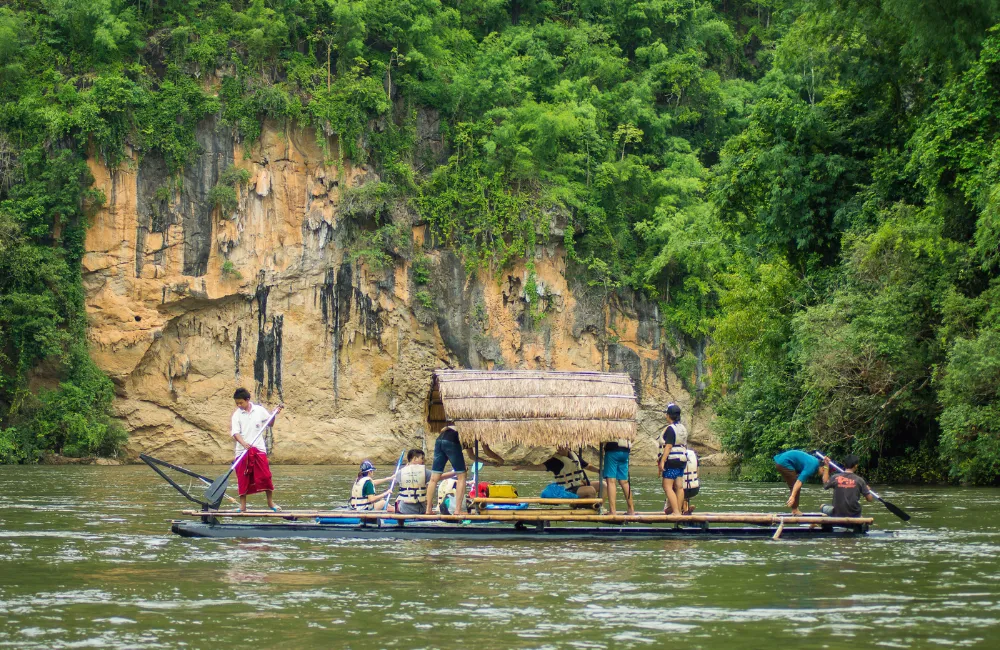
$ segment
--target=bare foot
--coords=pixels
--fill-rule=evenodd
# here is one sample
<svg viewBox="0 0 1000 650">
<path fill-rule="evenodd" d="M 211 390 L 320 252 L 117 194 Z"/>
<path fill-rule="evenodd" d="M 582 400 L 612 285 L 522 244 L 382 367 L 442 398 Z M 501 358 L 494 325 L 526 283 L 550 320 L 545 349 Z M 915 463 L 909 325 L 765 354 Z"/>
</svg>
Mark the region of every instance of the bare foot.
<svg viewBox="0 0 1000 650">
<path fill-rule="evenodd" d="M 800 510 L 796 509 L 793 509 L 792 511 L 792 515 L 795 516 L 802 516 L 803 514 Z"/>
</svg>

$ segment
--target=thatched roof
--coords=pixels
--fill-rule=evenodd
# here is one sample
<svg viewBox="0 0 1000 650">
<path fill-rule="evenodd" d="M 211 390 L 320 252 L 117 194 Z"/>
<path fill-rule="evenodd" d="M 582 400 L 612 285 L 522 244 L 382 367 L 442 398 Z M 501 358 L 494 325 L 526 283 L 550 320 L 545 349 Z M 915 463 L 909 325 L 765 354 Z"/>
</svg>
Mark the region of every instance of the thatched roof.
<svg viewBox="0 0 1000 650">
<path fill-rule="evenodd" d="M 463 441 L 480 440 L 492 446 L 507 443 L 554 446 L 564 444 L 576 447 L 623 439 L 635 439 L 637 406 L 633 384 L 628 374 L 592 372 L 450 370 L 435 370 L 433 377 L 428 413 L 429 430 L 436 434 L 449 420 L 454 422 Z"/>
</svg>

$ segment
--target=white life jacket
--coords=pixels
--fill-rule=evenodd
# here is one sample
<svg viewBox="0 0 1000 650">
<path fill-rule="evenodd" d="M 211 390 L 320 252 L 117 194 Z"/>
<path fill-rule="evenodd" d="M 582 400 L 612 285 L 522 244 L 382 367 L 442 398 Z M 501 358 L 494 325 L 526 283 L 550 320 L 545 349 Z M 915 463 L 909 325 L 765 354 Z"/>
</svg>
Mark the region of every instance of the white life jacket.
<svg viewBox="0 0 1000 650">
<path fill-rule="evenodd" d="M 630 450 L 631 446 L 631 441 L 623 439 L 618 439 L 616 442 L 620 448 Z"/>
<path fill-rule="evenodd" d="M 349 501 L 349 506 L 354 509 L 359 510 L 364 510 L 371 509 L 373 505 L 368 502 L 368 497 L 364 495 L 364 488 L 367 483 L 372 482 L 372 479 L 367 475 L 358 479 L 352 487 L 351 494 Z"/>
<path fill-rule="evenodd" d="M 453 478 L 441 480 L 438 486 L 437 496 L 439 507 L 446 497 L 450 496 L 454 498 L 456 496 L 457 488 L 457 480 Z"/>
<path fill-rule="evenodd" d="M 415 504 L 426 503 L 427 499 L 427 492 L 426 469 L 424 464 L 417 465 L 406 465 L 400 471 L 399 485 L 400 485 L 398 501 L 405 503 Z"/>
<path fill-rule="evenodd" d="M 568 456 L 563 456 L 557 455 L 553 457 L 562 463 L 562 467 L 555 475 L 555 483 L 569 490 L 583 486 L 586 480 L 585 474 L 582 468 L 582 463 L 577 455 L 571 451 Z"/>
<path fill-rule="evenodd" d="M 700 483 L 698 469 L 698 457 L 696 453 L 693 449 L 687 449 L 686 453 L 687 461 L 684 473 L 684 489 L 687 490 L 698 488 L 700 487 Z"/>
<path fill-rule="evenodd" d="M 667 461 L 675 465 L 686 465 L 687 461 L 687 445 L 688 433 L 685 427 L 679 421 L 665 427 L 659 439 L 659 452 L 658 459 L 662 458 L 663 452 L 666 447 L 665 436 L 667 428 L 673 428 L 675 436 L 675 440 L 668 455 Z"/>
</svg>

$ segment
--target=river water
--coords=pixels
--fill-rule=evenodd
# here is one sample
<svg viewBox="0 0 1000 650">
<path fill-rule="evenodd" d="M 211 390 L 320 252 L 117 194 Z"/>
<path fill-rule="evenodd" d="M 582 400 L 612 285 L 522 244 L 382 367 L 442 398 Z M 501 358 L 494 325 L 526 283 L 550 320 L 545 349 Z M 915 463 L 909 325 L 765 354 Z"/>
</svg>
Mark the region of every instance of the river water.
<svg viewBox="0 0 1000 650">
<path fill-rule="evenodd" d="M 22 648 L 231 648 L 608 648 L 673 646 L 688 648 L 861 648 L 1000 647 L 1000 489 L 885 487 L 883 495 L 915 515 L 909 524 L 901 524 L 878 504 L 865 506 L 880 528 L 898 531 L 891 539 L 598 541 L 577 542 L 331 541 L 301 540 L 244 541 L 183 539 L 170 534 L 168 520 L 188 504 L 146 467 L 9 467 L 0 468 L 0 646 Z M 346 500 L 354 473 L 350 467 L 275 467 L 276 500 L 287 508 L 339 505 Z M 694 504 L 702 511 L 780 511 L 787 493 L 785 486 L 735 483 L 709 476 Z M 641 511 L 662 507 L 662 496 L 653 470 L 639 470 L 633 478 Z M 516 481 L 523 496 L 544 486 L 543 475 L 499 469 L 485 478 Z M 823 496 L 816 485 L 806 487 L 803 509 L 817 510 Z"/>
</svg>

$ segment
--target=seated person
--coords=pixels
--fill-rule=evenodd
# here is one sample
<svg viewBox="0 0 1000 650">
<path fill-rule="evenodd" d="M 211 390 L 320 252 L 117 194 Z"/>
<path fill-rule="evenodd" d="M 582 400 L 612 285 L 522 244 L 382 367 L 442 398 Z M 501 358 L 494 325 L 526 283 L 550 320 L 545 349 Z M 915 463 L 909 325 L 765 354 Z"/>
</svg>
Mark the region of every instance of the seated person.
<svg viewBox="0 0 1000 650">
<path fill-rule="evenodd" d="M 395 505 L 395 512 L 402 514 L 424 514 L 428 507 L 428 487 L 432 473 L 425 465 L 425 453 L 419 449 L 410 449 L 407 454 L 407 464 L 399 470 L 396 476 L 399 487 L 399 492 Z M 441 479 L 450 479 L 456 476 L 456 472 L 452 471 L 444 474 L 439 474 Z"/>
<path fill-rule="evenodd" d="M 830 477 L 829 458 L 824 458 L 820 471 L 825 489 L 833 489 L 833 503 L 823 505 L 820 510 L 824 515 L 838 517 L 859 517 L 863 514 L 860 498 L 863 494 L 870 503 L 875 499 L 871 494 L 866 481 L 855 473 L 860 460 L 855 454 L 849 454 L 843 461 L 844 472 L 837 473 Z"/>
<path fill-rule="evenodd" d="M 514 465 L 513 470 L 540 471 L 550 471 L 554 476 L 554 482 L 546 487 L 541 494 L 541 498 L 597 498 L 597 490 L 592 486 L 584 470 L 599 471 L 585 461 L 567 447 L 559 447 L 553 456 L 540 465 Z"/>
<path fill-rule="evenodd" d="M 375 494 L 375 486 L 390 482 L 393 476 L 377 479 L 373 478 L 376 468 L 368 459 L 361 463 L 360 470 L 355 483 L 352 488 L 349 505 L 354 510 L 379 510 L 384 508 L 385 504 L 384 500 L 390 496 L 389 490 L 379 494 Z"/>
<path fill-rule="evenodd" d="M 451 514 L 456 513 L 457 481 L 455 478 L 448 478 L 439 482 L 438 489 L 438 509 L 440 514 Z M 464 512 L 469 512 L 473 504 L 471 500 L 466 496 Z"/>
</svg>

